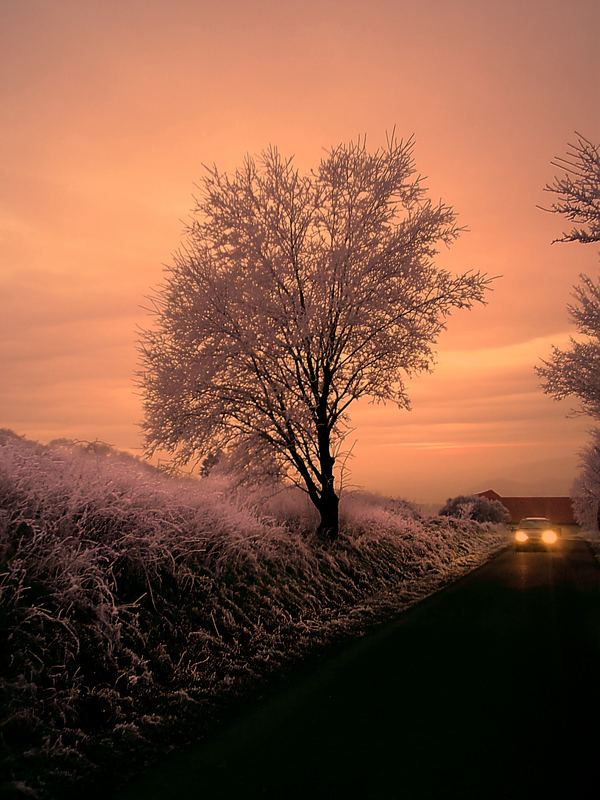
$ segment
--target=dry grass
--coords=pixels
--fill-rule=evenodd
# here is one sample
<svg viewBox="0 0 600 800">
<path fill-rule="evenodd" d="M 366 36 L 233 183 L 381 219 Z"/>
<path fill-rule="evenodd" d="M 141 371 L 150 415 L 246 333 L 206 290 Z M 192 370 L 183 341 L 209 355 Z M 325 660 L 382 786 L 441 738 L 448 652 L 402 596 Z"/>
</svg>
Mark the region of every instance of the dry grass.
<svg viewBox="0 0 600 800">
<path fill-rule="evenodd" d="M 12 788 L 20 784 L 41 796 L 57 796 L 65 787 L 139 747 L 160 748 L 167 735 L 174 741 L 204 731 L 220 704 L 272 670 L 344 632 L 357 633 L 365 626 L 489 555 L 503 540 L 503 532 L 489 526 L 440 518 L 422 519 L 409 504 L 363 494 L 346 497 L 342 536 L 336 546 L 324 548 L 305 531 L 311 524 L 311 509 L 294 490 L 239 495 L 223 476 L 199 481 L 172 479 L 125 455 L 69 446 L 42 446 L 7 433 L 0 434 L 0 616 L 2 632 L 0 690 L 5 715 L 1 730 L 4 764 Z"/>
</svg>

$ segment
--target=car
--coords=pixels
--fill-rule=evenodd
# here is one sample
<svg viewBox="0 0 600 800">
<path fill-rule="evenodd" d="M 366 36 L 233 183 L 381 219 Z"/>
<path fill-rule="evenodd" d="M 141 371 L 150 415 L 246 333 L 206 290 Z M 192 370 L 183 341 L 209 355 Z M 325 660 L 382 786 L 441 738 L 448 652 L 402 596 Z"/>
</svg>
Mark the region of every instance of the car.
<svg viewBox="0 0 600 800">
<path fill-rule="evenodd" d="M 548 518 L 542 517 L 526 517 L 519 522 L 514 532 L 514 544 L 516 549 L 521 549 L 535 547 L 542 547 L 549 550 L 554 549 L 558 546 L 560 539 L 560 529 L 551 522 Z"/>
</svg>

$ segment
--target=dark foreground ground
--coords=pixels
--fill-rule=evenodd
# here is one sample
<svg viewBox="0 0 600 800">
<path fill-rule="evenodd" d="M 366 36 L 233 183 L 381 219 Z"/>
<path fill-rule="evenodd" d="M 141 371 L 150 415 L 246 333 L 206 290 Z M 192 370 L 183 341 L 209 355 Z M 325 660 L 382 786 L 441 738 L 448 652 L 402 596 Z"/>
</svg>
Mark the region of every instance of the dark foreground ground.
<svg viewBox="0 0 600 800">
<path fill-rule="evenodd" d="M 327 657 L 322 663 L 304 667 L 230 721 L 210 742 L 180 752 L 125 787 L 118 800 L 249 798 L 408 798 L 600 798 L 600 571 L 584 541 L 565 541 L 558 553 L 507 551 L 475 572 L 407 612 L 396 621 Z"/>
</svg>

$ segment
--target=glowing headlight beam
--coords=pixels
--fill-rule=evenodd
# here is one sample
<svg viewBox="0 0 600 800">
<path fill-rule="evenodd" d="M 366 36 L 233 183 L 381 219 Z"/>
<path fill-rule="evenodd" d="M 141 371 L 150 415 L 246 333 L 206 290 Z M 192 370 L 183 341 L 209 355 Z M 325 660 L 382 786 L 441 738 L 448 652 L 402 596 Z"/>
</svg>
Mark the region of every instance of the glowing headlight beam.
<svg viewBox="0 0 600 800">
<path fill-rule="evenodd" d="M 552 544 L 556 543 L 558 537 L 555 531 L 551 530 L 544 530 L 542 534 L 542 541 L 546 544 Z"/>
<path fill-rule="evenodd" d="M 515 540 L 520 543 L 524 543 L 528 541 L 528 534 L 521 530 L 517 530 L 515 534 Z"/>
</svg>

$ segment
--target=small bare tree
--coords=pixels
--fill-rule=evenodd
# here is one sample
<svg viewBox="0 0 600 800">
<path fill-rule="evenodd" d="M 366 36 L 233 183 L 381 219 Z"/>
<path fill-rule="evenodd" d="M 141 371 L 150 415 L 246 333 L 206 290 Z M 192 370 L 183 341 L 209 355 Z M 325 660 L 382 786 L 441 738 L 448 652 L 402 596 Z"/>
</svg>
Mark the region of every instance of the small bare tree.
<svg viewBox="0 0 600 800">
<path fill-rule="evenodd" d="M 250 156 L 232 176 L 207 168 L 187 236 L 154 300 L 157 325 L 142 335 L 142 384 L 145 395 L 145 431 L 149 453 L 159 448 L 171 453 L 176 464 L 197 460 L 217 450 L 237 454 L 243 465 L 272 465 L 306 491 L 320 514 L 319 532 L 326 537 L 337 536 L 339 494 L 333 469 L 348 427 L 348 408 L 361 396 L 409 408 L 405 377 L 431 368 L 434 345 L 451 310 L 483 301 L 489 279 L 475 271 L 455 276 L 433 264 L 440 244 L 451 245 L 460 233 L 452 207 L 426 199 L 420 176 L 415 175 L 412 140 L 399 141 L 392 135 L 384 149 L 369 153 L 363 140 L 331 149 L 311 174 L 303 175 L 273 147 L 256 162 Z"/>
</svg>

